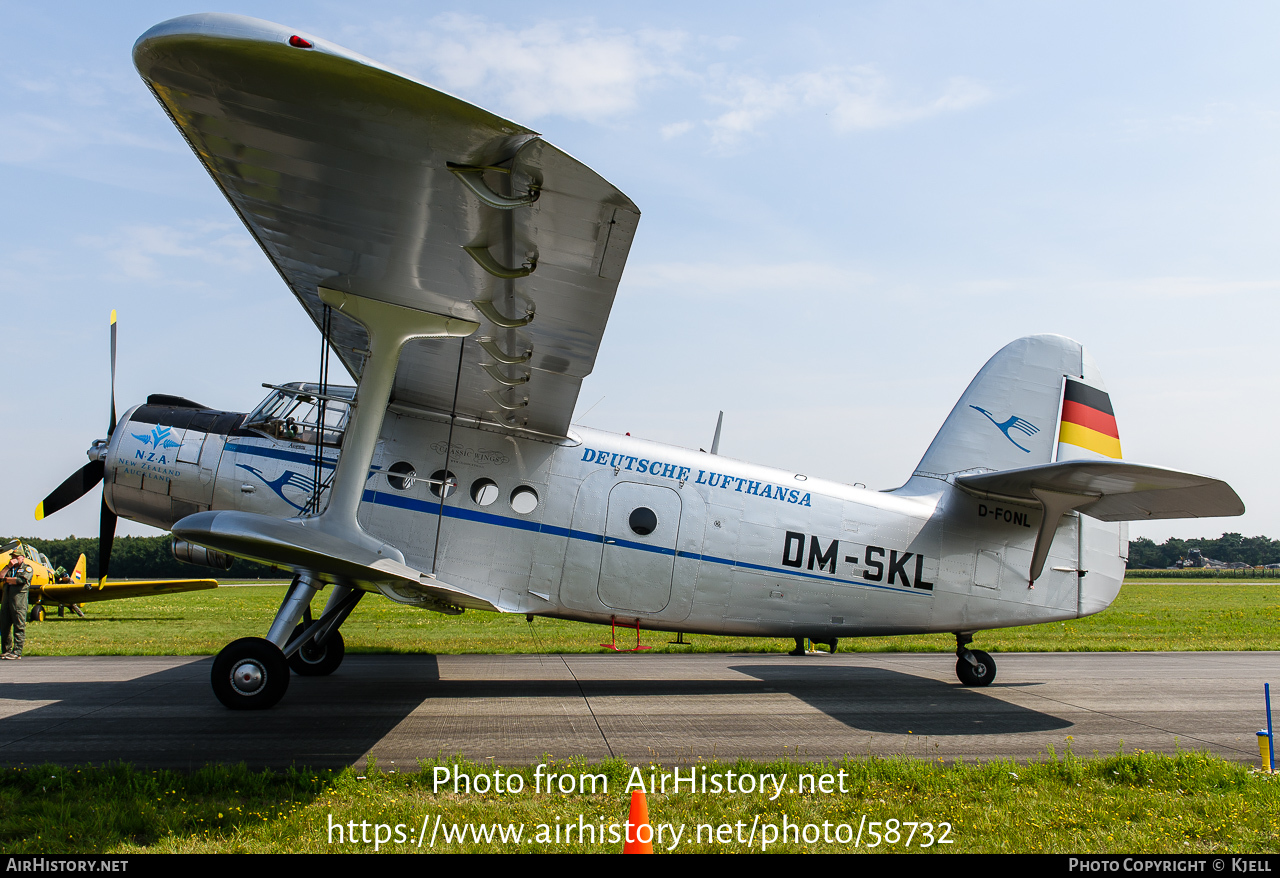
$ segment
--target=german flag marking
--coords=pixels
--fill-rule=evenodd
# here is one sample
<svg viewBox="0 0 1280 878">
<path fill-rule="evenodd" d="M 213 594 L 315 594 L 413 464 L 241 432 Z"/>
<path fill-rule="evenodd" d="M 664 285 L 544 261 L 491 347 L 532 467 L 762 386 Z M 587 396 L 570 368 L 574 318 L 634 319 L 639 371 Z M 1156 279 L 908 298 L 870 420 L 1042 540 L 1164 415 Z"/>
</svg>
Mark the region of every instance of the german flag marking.
<svg viewBox="0 0 1280 878">
<path fill-rule="evenodd" d="M 1114 416 L 1099 411 L 1095 409 L 1073 401 L 1064 400 L 1063 409 L 1063 422 L 1076 424 L 1106 435 L 1118 440 L 1118 428 Z"/>
<path fill-rule="evenodd" d="M 1059 442 L 1076 446 L 1115 459 L 1122 458 L 1118 433 L 1118 429 L 1108 394 L 1080 382 L 1067 379 L 1064 397 Z"/>
</svg>

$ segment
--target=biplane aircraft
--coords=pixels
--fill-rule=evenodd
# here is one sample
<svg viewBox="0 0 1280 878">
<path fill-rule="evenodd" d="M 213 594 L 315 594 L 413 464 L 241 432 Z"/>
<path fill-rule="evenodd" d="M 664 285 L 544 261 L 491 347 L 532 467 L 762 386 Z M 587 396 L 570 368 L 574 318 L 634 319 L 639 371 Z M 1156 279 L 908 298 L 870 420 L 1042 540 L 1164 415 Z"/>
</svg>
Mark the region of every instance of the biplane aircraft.
<svg viewBox="0 0 1280 878">
<path fill-rule="evenodd" d="M 72 571 L 60 577 L 47 556 L 19 540 L 12 540 L 0 549 L 0 570 L 7 565 L 15 552 L 27 559 L 32 569 L 32 581 L 28 591 L 28 621 L 43 621 L 48 611 L 56 607 L 60 616 L 69 608 L 78 616 L 85 616 L 80 606 L 85 603 L 184 592 L 217 587 L 217 580 L 205 579 L 136 580 L 108 581 L 104 578 L 96 582 L 86 578 L 87 565 L 86 556 L 82 553 Z"/>
<path fill-rule="evenodd" d="M 1017 339 L 995 354 L 973 380 L 902 487 L 885 492 L 570 425 L 581 382 L 591 371 L 641 214 L 624 193 L 536 133 L 309 34 L 241 16 L 203 14 L 161 23 L 138 39 L 133 56 L 140 74 L 357 385 L 283 384 L 249 415 L 216 411 L 172 396 L 130 408 L 89 457 L 103 466 L 104 510 L 166 529 L 191 544 L 292 570 L 293 580 L 265 637 L 244 637 L 222 649 L 211 670 L 216 696 L 230 708 L 269 708 L 285 694 L 290 672 L 328 675 L 343 661 L 341 624 L 366 593 L 445 614 L 475 609 L 678 632 L 808 638 L 821 642 L 868 635 L 949 632 L 957 637 L 957 676 L 966 685 L 989 685 L 997 670 L 989 655 L 969 645 L 982 629 L 1073 619 L 1105 610 L 1121 588 L 1127 550 L 1126 520 L 1241 515 L 1244 506 L 1232 488 L 1216 479 L 1123 461 L 1111 402 L 1095 362 L 1078 342 L 1050 334 Z M 309 604 L 324 589 L 328 600 L 313 620 Z M 161 449 L 144 438 L 162 433 L 175 445 Z"/>
</svg>

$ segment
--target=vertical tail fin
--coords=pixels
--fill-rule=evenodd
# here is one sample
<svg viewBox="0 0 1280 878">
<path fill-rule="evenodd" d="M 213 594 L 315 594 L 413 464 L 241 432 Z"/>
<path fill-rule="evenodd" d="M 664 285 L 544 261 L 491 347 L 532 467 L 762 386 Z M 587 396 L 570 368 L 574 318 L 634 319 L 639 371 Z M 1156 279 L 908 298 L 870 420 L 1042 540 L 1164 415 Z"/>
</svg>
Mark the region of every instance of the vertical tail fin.
<svg viewBox="0 0 1280 878">
<path fill-rule="evenodd" d="M 71 583 L 76 584 L 84 584 L 86 580 L 87 566 L 86 558 L 85 554 L 81 553 L 71 575 Z"/>
<path fill-rule="evenodd" d="M 1060 459 L 1120 457 L 1120 448 L 1114 415 L 1099 370 L 1079 342 L 1055 334 L 1024 337 L 1005 346 L 988 361 L 970 383 L 918 465 L 913 475 L 943 477 L 962 472 L 998 471 L 1048 463 Z"/>
</svg>

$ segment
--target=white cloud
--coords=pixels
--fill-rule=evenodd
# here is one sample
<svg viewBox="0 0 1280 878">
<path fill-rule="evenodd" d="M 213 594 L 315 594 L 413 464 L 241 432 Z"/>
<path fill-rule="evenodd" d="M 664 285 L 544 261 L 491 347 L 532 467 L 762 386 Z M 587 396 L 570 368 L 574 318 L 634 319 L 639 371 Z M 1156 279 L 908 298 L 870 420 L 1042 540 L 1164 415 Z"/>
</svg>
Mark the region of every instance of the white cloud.
<svg viewBox="0 0 1280 878">
<path fill-rule="evenodd" d="M 1166 277 L 1138 278 L 1130 280 L 1115 280 L 1084 285 L 1083 289 L 1088 292 L 1107 297 L 1122 296 L 1139 296 L 1157 298 L 1198 298 L 1236 296 L 1280 292 L 1280 280 L 1231 280 L 1219 278 L 1186 276 L 1170 276 Z"/>
<path fill-rule="evenodd" d="M 711 263 L 668 262 L 631 265 L 627 268 L 627 286 L 679 293 L 682 297 L 691 293 L 707 296 L 740 296 L 746 294 L 771 294 L 779 296 L 801 294 L 816 298 L 870 283 L 874 279 L 868 274 L 851 270 L 846 266 L 816 262 L 760 263 Z"/>
<path fill-rule="evenodd" d="M 801 108 L 823 111 L 837 131 L 887 127 L 972 108 L 992 98 L 988 88 L 972 80 L 958 77 L 948 80 L 934 99 L 912 102 L 895 98 L 887 78 L 871 66 L 831 67 L 775 77 L 741 74 L 720 63 L 707 64 L 701 55 L 736 48 L 738 38 L 693 38 L 683 32 L 646 29 L 630 32 L 599 27 L 593 21 L 543 22 L 518 30 L 468 15 L 450 14 L 435 18 L 426 29 L 381 27 L 375 33 L 384 46 L 366 50 L 433 84 L 522 122 L 555 115 L 604 124 L 641 109 L 646 94 L 677 85 L 701 90 L 705 101 L 726 109 L 705 123 L 715 146 L 728 149 L 765 124 Z M 660 135 L 667 140 L 691 131 L 694 123 L 683 121 L 660 126 Z"/>
<path fill-rule="evenodd" d="M 174 152 L 180 144 L 144 136 L 119 127 L 120 120 L 109 118 L 97 118 L 90 120 L 80 117 L 75 125 L 62 119 L 30 113 L 19 112 L 0 116 L 0 129 L 6 132 L 5 138 L 0 138 L 0 162 L 19 164 L 31 163 L 60 158 L 85 148 L 105 146 L 125 146 L 130 148 Z"/>
<path fill-rule="evenodd" d="M 239 226 L 218 222 L 192 222 L 175 226 L 148 224 L 135 224 L 122 226 L 110 235 L 83 237 L 81 245 L 97 251 L 123 278 L 140 281 L 163 280 L 170 284 L 174 276 L 200 277 L 208 273 L 202 266 L 216 266 L 240 272 L 252 271 L 261 267 L 263 256 L 251 239 L 243 233 Z M 164 263 L 170 260 L 180 260 L 185 268 L 177 270 Z"/>
<path fill-rule="evenodd" d="M 741 138 L 775 117 L 803 108 L 821 110 L 831 117 L 831 124 L 839 131 L 890 127 L 920 120 L 934 115 L 963 111 L 987 102 L 992 96 L 990 90 L 975 81 L 960 77 L 952 78 L 937 98 L 920 103 L 909 103 L 893 100 L 888 80 L 872 66 L 859 66 L 850 68 L 828 68 L 794 74 L 771 80 L 743 76 L 731 77 L 721 85 L 720 94 L 709 97 L 712 102 L 729 106 L 727 111 L 708 121 L 713 144 L 723 148 L 734 147 Z"/>
<path fill-rule="evenodd" d="M 492 103 L 518 121 L 558 115 L 600 122 L 636 108 L 641 90 L 679 72 L 670 60 L 686 42 L 681 32 L 644 30 L 631 33 L 601 28 L 592 23 L 543 22 L 519 31 L 466 15 L 452 14 L 436 18 L 428 30 L 384 32 L 392 62 L 443 88 Z"/>
</svg>

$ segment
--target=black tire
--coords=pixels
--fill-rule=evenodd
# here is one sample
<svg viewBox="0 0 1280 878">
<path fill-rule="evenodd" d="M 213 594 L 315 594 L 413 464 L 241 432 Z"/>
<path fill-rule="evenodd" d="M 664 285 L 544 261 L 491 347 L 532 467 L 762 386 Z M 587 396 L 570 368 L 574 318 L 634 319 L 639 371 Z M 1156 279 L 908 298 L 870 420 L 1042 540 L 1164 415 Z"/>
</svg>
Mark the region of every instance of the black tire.
<svg viewBox="0 0 1280 878">
<path fill-rule="evenodd" d="M 289 666 L 282 653 L 273 643 L 261 638 L 242 638 L 226 646 L 215 659 L 210 676 L 215 695 L 224 706 L 234 710 L 268 709 L 278 703 L 287 690 L 289 682 Z"/>
<path fill-rule="evenodd" d="M 957 659 L 956 673 L 961 683 L 966 686 L 980 687 L 989 685 L 994 679 L 996 674 L 996 666 L 990 655 L 980 650 L 969 650 L 971 654 L 977 663 L 976 667 L 968 662 L 963 656 Z"/>
<path fill-rule="evenodd" d="M 36 604 L 29 609 L 28 616 L 28 622 L 44 621 L 45 617 L 45 612 L 43 606 L 39 604 Z"/>
<path fill-rule="evenodd" d="M 333 631 L 323 646 L 317 647 L 313 641 L 288 658 L 288 664 L 293 671 L 302 676 L 326 676 L 332 674 L 342 663 L 345 653 L 344 641 L 339 631 Z M 295 631 L 295 637 L 299 635 L 303 629 L 301 622 Z"/>
</svg>

